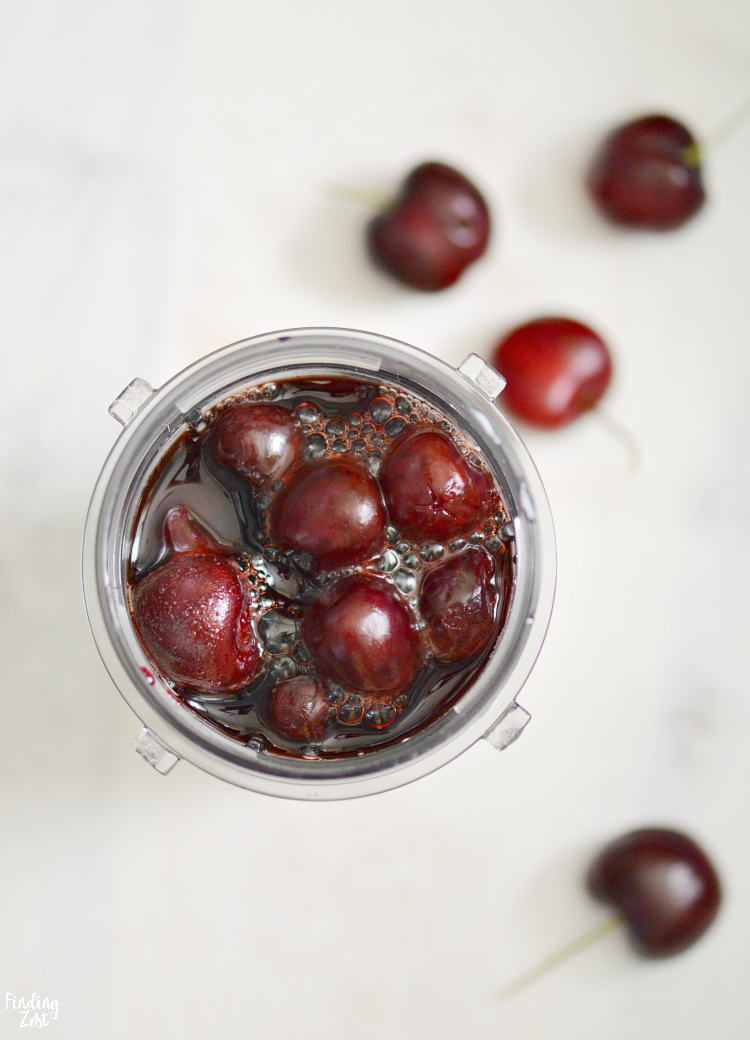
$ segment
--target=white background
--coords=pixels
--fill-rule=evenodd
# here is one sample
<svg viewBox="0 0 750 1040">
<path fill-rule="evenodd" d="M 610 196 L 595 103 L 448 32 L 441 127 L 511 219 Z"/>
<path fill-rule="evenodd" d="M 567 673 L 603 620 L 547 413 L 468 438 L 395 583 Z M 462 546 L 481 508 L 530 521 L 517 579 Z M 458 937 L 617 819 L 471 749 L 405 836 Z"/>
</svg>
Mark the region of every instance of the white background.
<svg viewBox="0 0 750 1040">
<path fill-rule="evenodd" d="M 749 1014 L 750 851 L 749 554 L 750 347 L 747 320 L 750 124 L 710 153 L 707 162 L 708 205 L 685 230 L 660 236 L 624 233 L 604 225 L 585 199 L 580 180 L 591 150 L 612 124 L 647 111 L 668 111 L 708 136 L 750 95 L 750 8 L 740 0 L 528 0 L 316 0 L 64 0 L 4 0 L 0 8 L 0 253 L 2 356 L 0 515 L 2 890 L 0 991 L 61 1001 L 49 1035 L 70 1038 L 325 1038 L 329 1040 L 747 1039 Z M 79 586 L 80 536 L 91 486 L 118 430 L 106 406 L 136 374 L 158 385 L 184 365 L 227 342 L 274 329 L 319 323 L 368 329 L 409 341 L 455 364 L 470 350 L 485 354 L 516 321 L 557 312 L 591 322 L 610 342 L 617 368 L 606 409 L 634 433 L 644 453 L 638 472 L 593 415 L 555 434 L 524 433 L 549 491 L 559 542 L 558 600 L 547 644 L 520 699 L 534 717 L 522 739 L 502 755 L 483 742 L 437 774 L 395 792 L 355 802 L 317 805 L 278 801 L 231 788 L 185 764 L 163 779 L 131 752 L 138 724 L 108 679 L 88 633 Z M 580 880 L 592 855 L 612 836 L 647 823 L 682 827 L 710 850 L 725 884 L 723 914 L 701 942 L 681 957 L 657 963 L 636 958 L 618 932 L 508 1003 L 493 999 L 497 988 L 604 917 Z M 387 282 L 364 258 L 361 230 L 373 211 L 337 189 L 391 192 L 410 167 L 428 157 L 453 162 L 482 187 L 496 220 L 492 247 L 453 290 L 425 296 Z M 0 1005 L 0 1035 L 15 1036 L 21 1017 Z"/>
</svg>

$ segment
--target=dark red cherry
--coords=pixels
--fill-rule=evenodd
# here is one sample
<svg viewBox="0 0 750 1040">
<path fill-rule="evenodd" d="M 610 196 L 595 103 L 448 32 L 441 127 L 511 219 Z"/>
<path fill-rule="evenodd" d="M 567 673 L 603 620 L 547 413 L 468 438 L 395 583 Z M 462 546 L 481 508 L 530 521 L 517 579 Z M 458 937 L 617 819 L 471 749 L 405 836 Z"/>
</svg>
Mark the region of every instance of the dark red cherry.
<svg viewBox="0 0 750 1040">
<path fill-rule="evenodd" d="M 721 901 L 721 891 L 716 871 L 704 852 L 688 837 L 678 832 L 662 829 L 643 829 L 631 832 L 608 845 L 592 864 L 588 876 L 588 887 L 595 897 L 615 907 L 624 919 L 639 952 L 648 956 L 668 956 L 683 951 L 699 939 L 715 918 Z"/>
<path fill-rule="evenodd" d="M 516 328 L 499 344 L 494 353 L 492 363 L 508 382 L 500 397 L 501 405 L 525 422 L 545 428 L 555 428 L 565 425 L 596 405 L 608 387 L 612 373 L 612 363 L 609 351 L 602 339 L 588 326 L 566 318 L 550 317 L 535 320 Z"/>
<path fill-rule="evenodd" d="M 214 539 L 193 516 L 189 509 L 184 506 L 173 506 L 164 517 L 163 526 L 164 536 L 168 548 L 175 553 L 190 553 L 200 555 L 216 555 L 221 554 L 223 547 L 218 543 Z"/>
<path fill-rule="evenodd" d="M 280 406 L 261 403 L 241 403 L 227 407 L 220 412 L 207 438 L 209 450 L 220 464 L 236 471 L 255 486 L 279 479 L 296 460 L 302 437 L 290 412 Z"/>
<path fill-rule="evenodd" d="M 420 541 L 431 540 L 440 542 L 469 532 L 480 526 L 488 514 L 489 507 L 487 479 L 481 471 L 470 465 L 451 438 L 442 431 L 429 426 L 404 431 L 392 444 L 385 458 L 380 476 L 381 483 L 392 522 L 405 537 Z"/>
<path fill-rule="evenodd" d="M 325 568 L 337 568 L 358 563 L 372 556 L 383 543 L 386 516 L 378 485 L 364 464 L 353 459 L 335 457 L 308 464 L 296 471 L 272 504 L 270 529 L 272 538 L 279 548 L 309 553 L 319 565 Z"/>
<path fill-rule="evenodd" d="M 428 634 L 438 659 L 447 662 L 461 661 L 474 655 L 487 644 L 499 628 L 499 616 L 497 611 L 498 591 L 494 584 L 496 569 L 495 561 L 483 548 L 469 548 L 458 555 L 436 565 L 424 578 L 420 599 L 420 612 L 426 624 Z M 504 578 L 501 573 L 501 597 L 505 593 Z"/>
<path fill-rule="evenodd" d="M 139 582 L 133 593 L 134 622 L 144 647 L 160 670 L 177 683 L 199 691 L 211 693 L 239 689 L 252 680 L 258 671 L 260 652 L 253 626 L 249 602 L 239 574 L 227 557 L 177 553 Z"/>
<path fill-rule="evenodd" d="M 360 691 L 395 692 L 406 689 L 414 679 L 422 663 L 421 640 L 405 602 L 387 582 L 371 576 L 358 575 L 338 583 L 307 609 L 302 624 L 303 638 L 317 665 L 326 676 L 346 686 Z"/>
<path fill-rule="evenodd" d="M 618 128 L 605 139 L 594 159 L 588 175 L 588 189 L 603 215 L 617 224 L 652 230 L 669 230 L 679 227 L 692 217 L 702 205 L 705 198 L 695 140 L 687 128 L 672 118 L 662 115 L 650 115 L 630 122 Z"/>
<path fill-rule="evenodd" d="M 457 170 L 438 162 L 428 162 L 417 167 L 408 176 L 394 202 L 374 219 L 368 228 L 368 242 L 372 258 L 380 266 L 406 284 L 414 288 L 429 291 L 441 290 L 455 283 L 466 267 L 481 256 L 486 248 L 490 231 L 490 217 L 485 201 L 471 182 Z"/>
<path fill-rule="evenodd" d="M 310 676 L 298 676 L 292 679 L 275 685 L 270 695 L 269 714 L 272 727 L 276 732 L 293 740 L 304 741 L 320 740 L 324 734 L 334 710 L 327 699 L 321 682 Z"/>
</svg>

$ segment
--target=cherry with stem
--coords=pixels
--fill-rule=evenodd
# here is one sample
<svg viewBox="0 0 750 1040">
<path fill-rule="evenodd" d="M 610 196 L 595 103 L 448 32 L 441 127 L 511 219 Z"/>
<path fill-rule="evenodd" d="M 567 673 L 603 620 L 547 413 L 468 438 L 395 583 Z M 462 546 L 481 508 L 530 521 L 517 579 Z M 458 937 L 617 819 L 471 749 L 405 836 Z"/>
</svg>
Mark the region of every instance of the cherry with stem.
<svg viewBox="0 0 750 1040">
<path fill-rule="evenodd" d="M 749 100 L 703 141 L 698 141 L 684 124 L 665 114 L 648 114 L 617 127 L 606 137 L 595 154 L 587 175 L 587 185 L 590 196 L 604 217 L 615 224 L 635 229 L 664 232 L 682 227 L 701 209 L 706 199 L 701 168 L 706 153 L 734 134 L 750 115 Z"/>
<path fill-rule="evenodd" d="M 703 849 L 684 833 L 662 828 L 644 828 L 629 832 L 608 844 L 590 865 L 586 881 L 590 894 L 600 901 L 615 908 L 615 912 L 588 932 L 564 946 L 499 991 L 496 999 L 509 999 L 578 953 L 584 950 L 621 925 L 626 927 L 635 952 L 644 957 L 659 958 L 680 954 L 700 939 L 716 917 L 721 903 L 721 887 L 716 870 Z"/>
<path fill-rule="evenodd" d="M 505 377 L 506 383 L 501 400 L 502 406 L 525 423 L 544 429 L 555 429 L 567 425 L 587 412 L 594 412 L 609 432 L 623 443 L 630 458 L 631 469 L 636 470 L 640 460 L 640 451 L 634 437 L 624 427 L 601 408 L 600 402 L 609 387 L 613 369 L 611 354 L 602 337 L 587 325 L 566 317 L 552 316 L 535 319 L 516 327 L 496 346 L 492 356 L 492 364 Z"/>
</svg>

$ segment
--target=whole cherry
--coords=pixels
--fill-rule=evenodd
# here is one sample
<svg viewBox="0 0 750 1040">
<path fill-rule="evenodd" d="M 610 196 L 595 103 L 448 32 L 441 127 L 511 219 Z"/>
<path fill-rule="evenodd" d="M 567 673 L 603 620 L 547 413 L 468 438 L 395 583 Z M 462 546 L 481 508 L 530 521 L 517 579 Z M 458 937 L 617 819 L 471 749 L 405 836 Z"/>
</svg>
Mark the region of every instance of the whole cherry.
<svg viewBox="0 0 750 1040">
<path fill-rule="evenodd" d="M 477 189 L 462 173 L 447 165 L 436 162 L 427 162 L 416 167 L 407 177 L 397 198 L 371 222 L 368 231 L 368 245 L 373 260 L 381 267 L 408 286 L 425 291 L 439 291 L 455 283 L 466 268 L 485 252 L 490 234 L 490 217 L 486 203 Z"/>
<path fill-rule="evenodd" d="M 644 828 L 629 832 L 607 845 L 591 864 L 586 879 L 587 886 L 592 895 L 614 908 L 615 913 L 588 932 L 560 949 L 500 991 L 498 997 L 505 1000 L 521 991 L 622 924 L 626 926 L 636 952 L 645 957 L 657 958 L 679 954 L 697 942 L 715 919 L 721 903 L 721 887 L 715 867 L 697 843 L 683 833 L 663 828 Z"/>
<path fill-rule="evenodd" d="M 442 541 L 465 534 L 481 525 L 489 512 L 488 487 L 484 474 L 469 463 L 452 439 L 440 429 L 426 426 L 414 429 L 408 428 L 392 443 L 385 457 L 380 475 L 381 484 L 392 522 L 406 537 L 421 541 L 431 540 Z"/>
<path fill-rule="evenodd" d="M 277 405 L 249 402 L 230 405 L 222 410 L 216 420 L 207 439 L 207 449 L 220 464 L 238 473 L 256 487 L 279 479 L 296 460 L 302 440 L 302 436 L 290 412 Z"/>
<path fill-rule="evenodd" d="M 587 185 L 592 198 L 604 216 L 615 223 L 635 228 L 661 231 L 679 228 L 700 209 L 705 199 L 698 149 L 694 137 L 682 123 L 666 115 L 647 115 L 618 127 L 606 138 L 595 156 L 588 174 Z"/>
<path fill-rule="evenodd" d="M 133 620 L 143 646 L 160 669 L 181 685 L 206 693 L 224 692 L 239 689 L 251 681 L 259 670 L 260 646 L 255 632 L 253 610 L 245 575 L 234 563 L 228 549 L 215 541 L 185 506 L 174 506 L 166 513 L 162 522 L 163 540 L 170 553 L 163 562 L 139 581 L 133 591 Z"/>
<path fill-rule="evenodd" d="M 383 580 L 372 576 L 357 575 L 337 583 L 307 609 L 302 624 L 302 636 L 320 671 L 329 678 L 357 691 L 398 693 L 407 688 L 415 677 L 422 663 L 421 639 L 406 604 L 393 587 Z"/>
<path fill-rule="evenodd" d="M 496 564 L 488 552 L 480 548 L 470 548 L 434 567 L 424 579 L 420 597 L 420 612 L 426 624 L 427 632 L 439 660 L 446 662 L 462 661 L 474 655 L 486 645 L 499 626 L 499 617 L 495 609 L 498 599 L 498 591 L 494 584 Z"/>
<path fill-rule="evenodd" d="M 588 326 L 565 317 L 543 317 L 514 328 L 496 347 L 492 359 L 493 366 L 507 379 L 501 398 L 502 405 L 520 419 L 530 424 L 549 429 L 565 425 L 596 405 L 608 388 L 612 374 L 612 362 L 610 352 L 601 337 Z"/>
<path fill-rule="evenodd" d="M 227 557 L 203 554 L 176 553 L 139 582 L 133 593 L 133 615 L 136 629 L 146 650 L 161 670 L 181 685 L 203 692 L 210 693 L 240 689 L 254 678 L 259 668 L 260 648 L 254 629 L 250 602 L 239 573 Z"/>
<path fill-rule="evenodd" d="M 321 567 L 336 568 L 363 562 L 383 544 L 386 516 L 378 485 L 364 464 L 354 459 L 340 458 L 322 460 L 304 465 L 294 473 L 273 503 L 270 528 L 275 544 L 284 549 L 308 553 Z"/>
<path fill-rule="evenodd" d="M 321 739 L 334 712 L 333 708 L 325 695 L 322 683 L 314 677 L 301 675 L 284 682 L 276 683 L 271 692 L 269 702 L 269 714 L 272 728 L 282 736 L 298 741 L 311 741 Z"/>
<path fill-rule="evenodd" d="M 672 830 L 652 828 L 632 831 L 608 845 L 591 865 L 587 880 L 588 888 L 595 897 L 613 906 L 624 920 L 638 952 L 646 956 L 661 957 L 680 953 L 698 940 L 716 917 L 721 900 L 721 891 L 717 873 L 703 850 L 690 837 Z"/>
</svg>

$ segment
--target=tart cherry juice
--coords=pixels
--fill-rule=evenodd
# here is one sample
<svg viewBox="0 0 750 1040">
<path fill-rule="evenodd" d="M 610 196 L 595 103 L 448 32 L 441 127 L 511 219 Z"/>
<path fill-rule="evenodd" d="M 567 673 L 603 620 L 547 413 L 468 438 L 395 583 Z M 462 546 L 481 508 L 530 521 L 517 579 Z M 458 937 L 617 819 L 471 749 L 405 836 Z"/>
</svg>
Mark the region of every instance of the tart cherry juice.
<svg viewBox="0 0 750 1040">
<path fill-rule="evenodd" d="M 179 701 L 208 723 L 240 742 L 270 753 L 310 759 L 358 755 L 401 741 L 440 717 L 469 689 L 489 657 L 507 616 L 514 585 L 512 527 L 501 487 L 483 457 L 451 415 L 408 388 L 316 374 L 253 386 L 203 411 L 166 453 L 147 483 L 138 509 L 128 570 L 129 602 L 135 628 L 152 665 Z M 211 584 L 230 590 L 222 599 Z"/>
</svg>

